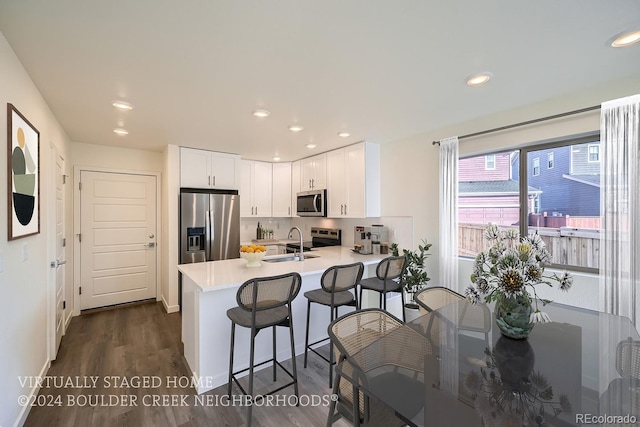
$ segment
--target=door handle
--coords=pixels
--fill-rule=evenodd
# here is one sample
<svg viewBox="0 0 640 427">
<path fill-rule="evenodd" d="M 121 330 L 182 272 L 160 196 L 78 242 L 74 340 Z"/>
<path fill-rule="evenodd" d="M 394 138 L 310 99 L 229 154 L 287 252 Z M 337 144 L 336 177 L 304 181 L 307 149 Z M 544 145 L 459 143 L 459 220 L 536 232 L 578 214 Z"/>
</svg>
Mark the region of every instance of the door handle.
<svg viewBox="0 0 640 427">
<path fill-rule="evenodd" d="M 216 176 L 213 176 L 213 186 L 217 185 L 216 184 Z"/>
<path fill-rule="evenodd" d="M 344 208 L 344 214 L 347 215 L 347 206 L 345 203 Z"/>
<path fill-rule="evenodd" d="M 345 214 L 344 213 L 344 206 L 345 205 L 341 204 L 341 215 Z"/>
<path fill-rule="evenodd" d="M 65 261 L 61 261 L 55 260 L 50 263 L 50 267 L 53 268 L 57 268 L 59 266 L 66 264 L 66 259 Z"/>
<path fill-rule="evenodd" d="M 152 248 L 156 246 L 156 243 L 154 242 L 149 242 L 146 246 L 150 248 Z"/>
</svg>

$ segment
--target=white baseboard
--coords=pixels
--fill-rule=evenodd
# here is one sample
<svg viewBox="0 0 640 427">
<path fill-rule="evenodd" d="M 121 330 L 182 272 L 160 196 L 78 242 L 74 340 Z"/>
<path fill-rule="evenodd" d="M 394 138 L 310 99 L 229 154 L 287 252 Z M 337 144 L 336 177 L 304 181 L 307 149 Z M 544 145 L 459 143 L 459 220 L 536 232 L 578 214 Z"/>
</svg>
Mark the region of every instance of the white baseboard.
<svg viewBox="0 0 640 427">
<path fill-rule="evenodd" d="M 14 423 L 14 427 L 22 427 L 25 423 L 31 409 L 31 405 L 24 405 L 21 410 L 18 417 Z M 39 393 L 40 387 L 37 383 L 31 390 L 28 396 L 27 402 L 32 402 L 36 399 L 33 398 Z M 47 360 L 38 376 L 41 378 L 45 376 L 47 372 L 51 365 L 51 361 Z"/>
<path fill-rule="evenodd" d="M 178 305 L 169 306 L 167 303 L 163 295 L 162 297 L 162 301 L 164 308 L 167 313 L 171 313 L 178 312 L 180 308 L 180 306 Z"/>
</svg>

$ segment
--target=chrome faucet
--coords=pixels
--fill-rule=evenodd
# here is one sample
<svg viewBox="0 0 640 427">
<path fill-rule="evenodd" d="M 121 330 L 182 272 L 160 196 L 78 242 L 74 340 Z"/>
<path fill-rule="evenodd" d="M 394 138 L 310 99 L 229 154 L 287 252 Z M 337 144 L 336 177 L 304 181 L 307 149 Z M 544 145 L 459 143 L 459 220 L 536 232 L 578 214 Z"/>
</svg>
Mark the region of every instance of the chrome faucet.
<svg viewBox="0 0 640 427">
<path fill-rule="evenodd" d="M 292 239 L 292 231 L 297 230 L 299 235 L 300 241 L 299 252 L 300 250 L 299 257 L 299 261 L 304 261 L 304 256 L 303 251 L 304 253 L 303 243 L 303 239 L 301 230 L 297 227 L 292 227 L 289 232 L 288 237 L 290 239 Z M 295 256 L 295 251 L 294 254 Z"/>
</svg>

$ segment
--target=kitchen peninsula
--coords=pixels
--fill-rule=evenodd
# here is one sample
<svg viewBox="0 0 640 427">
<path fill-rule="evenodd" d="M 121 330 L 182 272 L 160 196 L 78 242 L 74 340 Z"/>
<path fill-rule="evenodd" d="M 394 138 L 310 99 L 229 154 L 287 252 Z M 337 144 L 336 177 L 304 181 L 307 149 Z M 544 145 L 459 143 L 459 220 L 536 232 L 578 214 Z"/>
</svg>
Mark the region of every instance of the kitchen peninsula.
<svg viewBox="0 0 640 427">
<path fill-rule="evenodd" d="M 259 268 L 248 268 L 244 259 L 235 259 L 179 265 L 178 269 L 182 274 L 182 341 L 184 345 L 184 355 L 195 379 L 194 383 L 197 393 L 202 393 L 227 383 L 228 374 L 230 335 L 230 322 L 226 315 L 228 309 L 237 306 L 236 293 L 242 283 L 255 277 L 273 276 L 297 271 L 302 277 L 302 288 L 292 306 L 296 356 L 304 353 L 304 338 L 306 322 L 306 300 L 303 295 L 306 291 L 319 288 L 322 274 L 330 266 L 362 262 L 365 266 L 364 278 L 375 275 L 375 268 L 379 261 L 389 255 L 364 255 L 353 252 L 350 248 L 335 246 L 315 250 L 311 253 L 317 257 L 307 258 L 303 261 L 267 262 L 263 259 Z M 324 307 L 312 310 L 310 322 L 310 342 L 316 341 L 325 336 L 330 319 L 329 309 Z M 237 328 L 234 365 L 241 369 L 248 367 L 249 355 L 250 331 L 245 328 Z M 256 336 L 256 364 L 270 358 L 272 350 L 271 331 Z M 278 333 L 278 360 L 290 359 L 290 353 L 287 333 Z"/>
</svg>

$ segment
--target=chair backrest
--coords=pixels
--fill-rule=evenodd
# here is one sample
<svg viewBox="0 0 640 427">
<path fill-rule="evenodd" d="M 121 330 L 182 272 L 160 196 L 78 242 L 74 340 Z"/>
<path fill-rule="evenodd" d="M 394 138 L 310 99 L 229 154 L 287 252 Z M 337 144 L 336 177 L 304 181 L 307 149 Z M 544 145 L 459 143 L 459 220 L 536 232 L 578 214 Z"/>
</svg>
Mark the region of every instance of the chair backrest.
<svg viewBox="0 0 640 427">
<path fill-rule="evenodd" d="M 338 360 L 348 356 L 353 355 L 376 340 L 402 326 L 403 322 L 385 311 L 377 308 L 373 309 L 358 310 L 342 316 L 332 322 L 328 328 L 328 333 L 330 338 L 336 349 L 336 352 L 339 356 Z"/>
<path fill-rule="evenodd" d="M 436 310 L 444 306 L 464 299 L 464 297 L 456 292 L 444 287 L 429 287 L 416 294 L 414 298 L 418 305 L 419 305 L 429 312 Z"/>
<path fill-rule="evenodd" d="M 629 338 L 629 339 L 622 341 L 617 345 L 616 352 L 616 371 L 624 378 L 632 377 L 633 378 L 640 379 L 640 341 L 636 341 Z"/>
<path fill-rule="evenodd" d="M 238 306 L 249 311 L 258 311 L 270 309 L 289 304 L 296 297 L 300 290 L 301 286 L 301 276 L 295 272 L 277 276 L 257 278 L 251 279 L 243 283 L 238 290 L 236 296 Z"/>
<path fill-rule="evenodd" d="M 323 273 L 321 280 L 321 285 L 324 290 L 331 293 L 345 291 L 355 288 L 362 278 L 364 267 L 363 262 L 353 263 L 354 264 L 332 266 Z"/>
<path fill-rule="evenodd" d="M 383 281 L 385 288 L 399 286 L 402 289 L 402 281 L 407 263 L 406 257 L 403 255 L 398 256 L 393 256 L 385 258 L 378 263 L 376 270 L 376 275 L 378 279 Z M 394 281 L 393 286 L 387 283 Z"/>
</svg>

